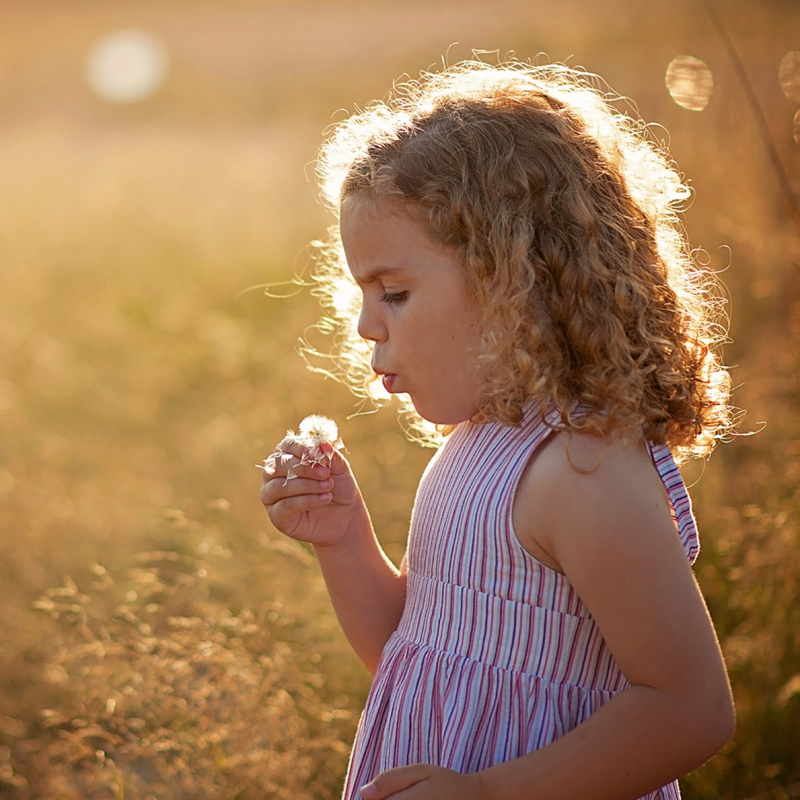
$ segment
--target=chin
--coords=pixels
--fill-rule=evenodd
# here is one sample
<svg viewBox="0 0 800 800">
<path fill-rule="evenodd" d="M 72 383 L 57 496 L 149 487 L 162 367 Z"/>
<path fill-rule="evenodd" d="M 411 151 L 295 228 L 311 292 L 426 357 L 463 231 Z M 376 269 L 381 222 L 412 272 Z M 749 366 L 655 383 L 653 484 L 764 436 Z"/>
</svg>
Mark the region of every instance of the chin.
<svg viewBox="0 0 800 800">
<path fill-rule="evenodd" d="M 473 418 L 478 413 L 478 409 L 470 410 L 435 410 L 421 407 L 414 403 L 415 410 L 422 418 L 433 425 L 454 426 Z"/>
</svg>

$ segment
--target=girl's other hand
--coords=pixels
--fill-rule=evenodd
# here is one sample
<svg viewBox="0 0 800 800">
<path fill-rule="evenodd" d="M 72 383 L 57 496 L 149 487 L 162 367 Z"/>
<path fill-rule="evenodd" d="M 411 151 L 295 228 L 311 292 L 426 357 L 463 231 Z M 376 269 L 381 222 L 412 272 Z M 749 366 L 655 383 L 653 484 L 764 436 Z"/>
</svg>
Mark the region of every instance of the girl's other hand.
<svg viewBox="0 0 800 800">
<path fill-rule="evenodd" d="M 300 462 L 308 448 L 288 436 L 265 461 L 263 468 L 263 483 L 260 496 L 272 523 L 278 530 L 295 539 L 317 546 L 339 545 L 363 506 L 363 501 L 349 465 L 342 455 L 329 444 L 324 444 L 320 447 L 329 458 L 329 465 Z"/>
<path fill-rule="evenodd" d="M 490 800 L 485 794 L 479 773 L 465 775 L 449 769 L 425 764 L 415 764 L 385 771 L 360 790 L 361 796 L 364 800 L 382 800 L 387 797 L 396 800 Z"/>
</svg>

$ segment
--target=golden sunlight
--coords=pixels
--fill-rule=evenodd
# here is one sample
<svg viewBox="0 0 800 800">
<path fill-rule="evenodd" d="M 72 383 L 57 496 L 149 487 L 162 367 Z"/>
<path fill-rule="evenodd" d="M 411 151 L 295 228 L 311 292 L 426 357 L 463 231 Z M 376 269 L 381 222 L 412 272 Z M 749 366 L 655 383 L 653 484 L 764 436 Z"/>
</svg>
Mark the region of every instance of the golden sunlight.
<svg viewBox="0 0 800 800">
<path fill-rule="evenodd" d="M 332 295 L 332 302 L 336 316 L 341 319 L 347 319 L 360 307 L 361 299 L 360 292 L 358 288 L 354 283 L 341 281 L 337 286 Z"/>
</svg>

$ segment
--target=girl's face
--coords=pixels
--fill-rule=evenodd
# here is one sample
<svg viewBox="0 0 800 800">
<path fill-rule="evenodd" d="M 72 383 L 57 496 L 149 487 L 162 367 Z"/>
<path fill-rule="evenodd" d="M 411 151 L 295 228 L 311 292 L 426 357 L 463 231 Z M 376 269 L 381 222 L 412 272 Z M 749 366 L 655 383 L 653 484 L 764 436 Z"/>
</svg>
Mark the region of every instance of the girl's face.
<svg viewBox="0 0 800 800">
<path fill-rule="evenodd" d="M 340 229 L 349 269 L 362 291 L 363 300 L 358 327 L 359 335 L 374 343 L 371 366 L 382 377 L 385 388 L 391 393 L 408 393 L 420 417 L 437 424 L 457 424 L 474 416 L 478 412 L 482 381 L 481 369 L 478 359 L 481 347 L 479 308 L 467 293 L 461 267 L 453 251 L 433 240 L 414 216 L 414 208 L 397 200 L 350 198 L 343 202 Z"/>
</svg>

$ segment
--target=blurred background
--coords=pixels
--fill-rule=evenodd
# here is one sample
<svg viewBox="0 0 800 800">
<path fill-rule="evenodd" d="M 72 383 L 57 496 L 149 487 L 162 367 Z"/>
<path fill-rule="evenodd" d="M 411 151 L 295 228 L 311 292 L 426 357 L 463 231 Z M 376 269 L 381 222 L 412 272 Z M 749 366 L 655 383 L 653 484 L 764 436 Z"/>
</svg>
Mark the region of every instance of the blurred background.
<svg viewBox="0 0 800 800">
<path fill-rule="evenodd" d="M 309 269 L 308 243 L 332 224 L 316 197 L 312 165 L 326 126 L 385 94 L 396 78 L 461 60 L 478 50 L 579 66 L 600 74 L 665 142 L 696 193 L 684 218 L 690 240 L 727 288 L 731 343 L 726 350 L 746 434 L 720 446 L 709 462 L 686 465 L 704 542 L 696 570 L 723 642 L 739 711 L 738 733 L 720 755 L 682 782 L 685 798 L 800 798 L 800 496 L 798 198 L 800 191 L 800 5 L 794 0 L 512 0 L 496 5 L 476 0 L 358 0 L 0 0 L 0 768 L 0 796 L 12 798 L 335 798 L 341 786 L 350 740 L 370 678 L 343 642 L 310 553 L 275 533 L 259 505 L 257 464 L 306 413 L 321 412 L 337 420 L 381 536 L 393 558 L 401 556 L 416 483 L 431 453 L 407 442 L 392 407 L 355 417 L 356 403 L 341 386 L 307 370 L 295 347 L 319 315 L 313 296 L 295 283 Z"/>
</svg>

